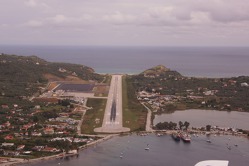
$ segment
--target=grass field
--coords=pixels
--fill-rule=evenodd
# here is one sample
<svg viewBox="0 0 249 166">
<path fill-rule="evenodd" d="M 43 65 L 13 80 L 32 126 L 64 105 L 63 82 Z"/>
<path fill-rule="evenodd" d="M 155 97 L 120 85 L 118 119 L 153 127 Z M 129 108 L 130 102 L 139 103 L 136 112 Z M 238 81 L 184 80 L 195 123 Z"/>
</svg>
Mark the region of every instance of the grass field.
<svg viewBox="0 0 249 166">
<path fill-rule="evenodd" d="M 105 108 L 107 100 L 105 99 L 88 99 L 87 101 L 87 105 L 88 107 L 92 107 L 94 109 L 87 110 L 86 114 L 85 114 L 83 122 L 81 128 L 81 132 L 85 134 L 94 134 L 94 128 L 101 127 L 102 125 L 103 120 L 104 116 Z"/>
<path fill-rule="evenodd" d="M 146 121 L 147 115 L 147 110 L 138 102 L 136 97 L 134 88 L 131 81 L 129 80 L 128 76 L 123 76 L 122 84 L 123 104 L 123 126 L 131 129 L 131 131 L 136 131 L 145 130 Z"/>
<path fill-rule="evenodd" d="M 97 85 L 96 87 L 95 85 L 94 92 L 94 96 L 99 97 L 108 97 L 109 87 L 111 86 L 107 85 L 109 86 L 105 85 Z"/>
<path fill-rule="evenodd" d="M 112 77 L 111 75 L 105 75 L 105 77 L 102 83 L 106 83 L 104 84 L 110 85 Z"/>
</svg>

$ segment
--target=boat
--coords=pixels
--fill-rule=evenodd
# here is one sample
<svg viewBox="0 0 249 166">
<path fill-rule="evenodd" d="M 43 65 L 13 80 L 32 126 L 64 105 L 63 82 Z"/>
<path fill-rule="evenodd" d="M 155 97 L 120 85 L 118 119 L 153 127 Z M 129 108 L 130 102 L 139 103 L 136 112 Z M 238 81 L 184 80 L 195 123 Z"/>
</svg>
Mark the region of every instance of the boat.
<svg viewBox="0 0 249 166">
<path fill-rule="evenodd" d="M 176 133 L 172 133 L 172 135 L 171 135 L 174 140 L 178 142 L 179 142 L 181 137 L 180 136 L 180 135 Z"/>
<path fill-rule="evenodd" d="M 229 162 L 230 161 L 224 160 L 206 160 L 204 161 L 199 162 L 194 166 L 228 166 Z"/>
<path fill-rule="evenodd" d="M 147 144 L 147 148 L 146 146 L 145 150 L 149 150 L 149 144 Z"/>
<path fill-rule="evenodd" d="M 191 141 L 191 137 L 187 134 L 181 134 L 181 139 L 186 143 L 190 143 Z"/>
<path fill-rule="evenodd" d="M 206 142 L 211 143 L 211 140 L 206 140 Z"/>
</svg>

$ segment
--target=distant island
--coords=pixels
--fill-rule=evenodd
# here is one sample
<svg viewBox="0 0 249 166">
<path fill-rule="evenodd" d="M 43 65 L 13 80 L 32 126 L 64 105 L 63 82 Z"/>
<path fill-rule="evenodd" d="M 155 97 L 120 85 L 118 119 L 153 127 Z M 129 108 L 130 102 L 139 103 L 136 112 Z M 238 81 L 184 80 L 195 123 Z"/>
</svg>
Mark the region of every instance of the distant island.
<svg viewBox="0 0 249 166">
<path fill-rule="evenodd" d="M 64 63 L 56 63 L 48 62 L 35 56 L 21 56 L 1 54 L 0 57 L 0 122 L 0 142 L 1 146 L 0 151 L 0 156 L 12 156 L 20 157 L 20 154 L 25 155 L 24 158 L 30 159 L 37 158 L 44 156 L 77 154 L 80 149 L 107 137 L 97 135 L 94 129 L 102 126 L 107 102 L 109 99 L 109 91 L 111 87 L 112 76 L 108 74 L 103 75 L 94 72 L 92 68 L 83 65 Z M 123 86 L 120 89 L 122 96 L 122 123 L 124 127 L 132 132 L 137 131 L 148 131 L 148 121 L 153 121 L 153 117 L 157 114 L 174 112 L 176 110 L 197 109 L 211 109 L 229 111 L 238 111 L 249 112 L 249 77 L 245 76 L 226 78 L 203 78 L 187 77 L 162 65 L 159 65 L 142 72 L 136 75 L 125 75 L 118 77 Z M 152 115 L 147 114 L 149 109 Z M 114 112 L 114 120 L 117 112 Z M 188 121 L 184 125 L 189 126 Z M 166 123 L 159 127 L 165 126 Z"/>
</svg>

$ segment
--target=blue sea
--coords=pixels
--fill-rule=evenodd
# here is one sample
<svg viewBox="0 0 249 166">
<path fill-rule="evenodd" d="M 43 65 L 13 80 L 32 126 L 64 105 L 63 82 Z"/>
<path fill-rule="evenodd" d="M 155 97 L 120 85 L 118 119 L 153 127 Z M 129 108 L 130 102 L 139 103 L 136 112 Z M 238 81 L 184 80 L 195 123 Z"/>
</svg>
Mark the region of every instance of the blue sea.
<svg viewBox="0 0 249 166">
<path fill-rule="evenodd" d="M 249 76 L 249 47 L 127 47 L 95 46 L 8 46 L 0 46 L 0 53 L 30 56 L 28 55 L 35 55 L 48 61 L 55 62 L 64 62 L 82 64 L 93 68 L 98 73 L 117 73 L 136 74 L 157 65 L 164 65 L 169 68 L 177 71 L 186 76 L 207 77 L 229 77 L 245 75 Z"/>
</svg>

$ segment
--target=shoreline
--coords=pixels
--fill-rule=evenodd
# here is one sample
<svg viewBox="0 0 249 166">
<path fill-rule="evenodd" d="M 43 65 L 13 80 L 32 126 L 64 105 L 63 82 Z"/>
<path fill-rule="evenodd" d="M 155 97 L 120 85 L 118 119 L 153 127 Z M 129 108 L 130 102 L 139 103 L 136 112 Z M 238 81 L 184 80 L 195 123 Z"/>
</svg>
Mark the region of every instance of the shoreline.
<svg viewBox="0 0 249 166">
<path fill-rule="evenodd" d="M 28 159 L 28 160 L 20 158 L 7 158 L 10 159 L 10 162 L 2 163 L 0 163 L 1 166 L 15 166 L 23 164 L 34 163 L 38 162 L 51 160 L 55 159 L 59 159 L 63 157 L 68 157 L 78 155 L 80 151 L 82 151 L 87 148 L 102 142 L 110 139 L 114 137 L 120 135 L 118 134 L 109 134 L 111 135 L 107 135 L 102 138 L 99 139 L 82 146 L 79 147 L 79 152 L 74 154 L 66 154 L 63 152 L 55 155 L 43 157 L 32 159 Z M 17 160 L 12 162 L 11 160 Z M 7 157 L 3 157 L 1 158 L 5 158 Z"/>
<path fill-rule="evenodd" d="M 104 136 L 101 138 L 95 141 L 89 143 L 85 145 L 79 147 L 79 152 L 73 154 L 66 154 L 63 152 L 55 155 L 43 157 L 32 159 L 27 160 L 19 158 L 9 158 L 11 162 L 1 163 L 1 166 L 16 166 L 24 164 L 33 163 L 38 163 L 38 162 L 51 160 L 78 155 L 80 151 L 82 151 L 88 148 L 97 144 L 108 140 L 114 137 L 119 136 L 127 135 L 136 134 L 140 136 L 146 136 L 149 134 L 154 134 L 158 136 L 165 135 L 170 135 L 173 133 L 181 131 L 179 130 L 152 130 L 148 131 L 130 132 L 123 134 L 112 134 Z M 197 136 L 198 138 L 198 134 L 201 135 L 212 135 L 216 136 L 229 135 L 237 137 L 240 137 L 249 138 L 246 134 L 236 133 L 235 133 L 231 131 L 203 131 L 190 129 L 186 131 L 192 135 Z M 17 160 L 12 162 L 11 160 Z M 5 158 L 7 157 L 3 157 L 1 158 Z"/>
</svg>

